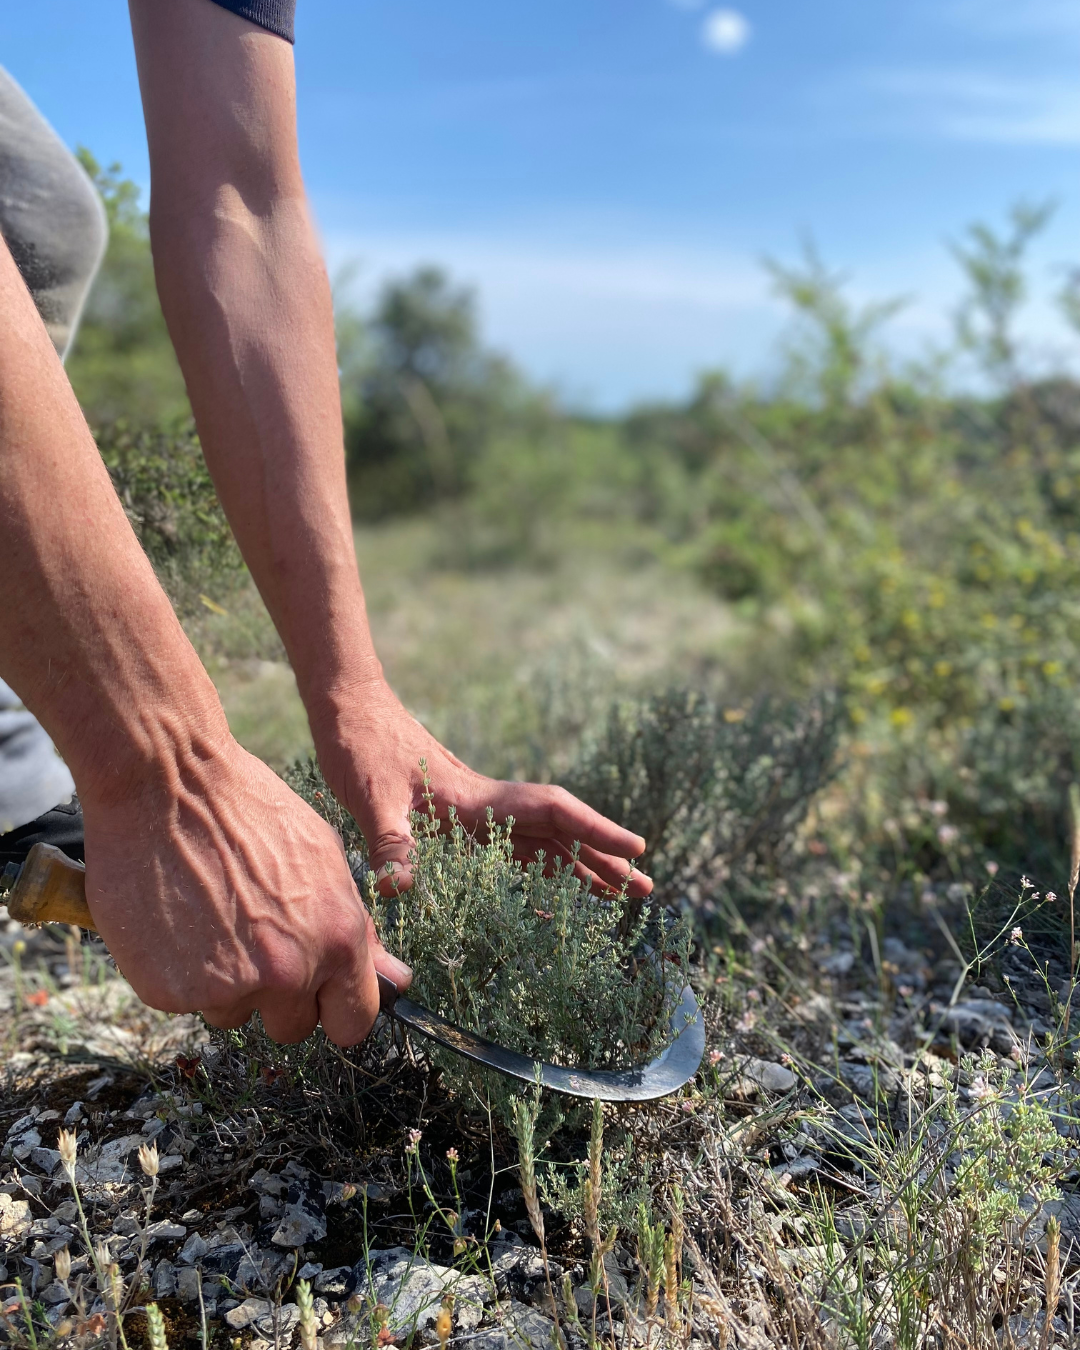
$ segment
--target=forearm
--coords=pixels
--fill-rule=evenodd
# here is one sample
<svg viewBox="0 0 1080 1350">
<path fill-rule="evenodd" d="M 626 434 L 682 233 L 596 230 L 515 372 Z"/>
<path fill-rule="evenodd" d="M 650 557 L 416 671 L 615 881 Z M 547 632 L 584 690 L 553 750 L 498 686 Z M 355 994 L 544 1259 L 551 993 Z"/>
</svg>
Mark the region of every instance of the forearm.
<svg viewBox="0 0 1080 1350">
<path fill-rule="evenodd" d="M 333 319 L 329 286 L 305 200 L 296 144 L 292 54 L 289 45 L 212 5 L 184 0 L 163 7 L 155 0 L 132 0 L 131 8 L 151 156 L 151 233 L 160 297 L 187 384 L 207 461 L 238 542 L 286 646 L 310 712 L 319 701 L 378 677 L 356 566 L 347 498 Z"/>
<path fill-rule="evenodd" d="M 330 291 L 303 198 L 280 194 L 257 213 L 232 190 L 223 188 L 205 212 L 170 203 L 167 191 L 156 190 L 151 222 L 161 298 L 187 382 L 208 466 L 243 553 L 289 653 L 302 695 L 310 708 L 334 690 L 352 687 L 380 673 L 368 632 L 348 509 Z"/>
<path fill-rule="evenodd" d="M 131 530 L 34 304 L 6 248 L 0 246 L 0 465 L 0 671 L 45 726 L 68 763 L 81 793 L 108 798 L 135 790 L 149 777 L 178 773 L 189 756 L 210 753 L 227 733 L 219 702 Z"/>
</svg>

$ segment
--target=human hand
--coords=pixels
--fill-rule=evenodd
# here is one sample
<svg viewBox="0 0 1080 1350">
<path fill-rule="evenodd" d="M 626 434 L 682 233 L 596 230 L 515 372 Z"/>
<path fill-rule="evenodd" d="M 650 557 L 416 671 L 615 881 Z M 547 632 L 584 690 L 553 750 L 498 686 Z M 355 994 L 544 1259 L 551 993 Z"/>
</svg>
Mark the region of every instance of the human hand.
<svg viewBox="0 0 1080 1350">
<path fill-rule="evenodd" d="M 629 894 L 638 897 L 650 894 L 653 882 L 629 861 L 645 852 L 645 840 L 613 823 L 560 787 L 494 780 L 474 772 L 443 747 L 420 723 L 410 716 L 384 681 L 374 679 L 335 699 L 331 710 L 311 718 L 321 768 L 332 791 L 356 820 L 368 844 L 370 861 L 385 895 L 412 885 L 410 812 L 425 809 L 424 792 L 430 792 L 438 819 L 448 821 L 451 805 L 468 831 L 483 831 L 489 806 L 497 824 L 513 819 L 512 836 L 517 857 L 528 862 L 541 850 L 549 860 L 570 861 L 575 843 L 581 843 L 573 869 L 580 878 L 597 883 L 602 889 L 618 889 L 628 880 Z"/>
<path fill-rule="evenodd" d="M 85 822 L 86 894 L 96 925 L 122 972 L 145 1003 L 167 1012 L 199 1012 L 221 1029 L 241 1026 L 257 1009 L 270 1036 L 281 1043 L 302 1040 L 321 1022 L 330 1039 L 345 1047 L 366 1037 L 380 1007 L 376 968 L 403 990 L 412 978 L 408 968 L 385 951 L 355 888 L 338 835 L 265 766 L 229 739 L 222 745 L 200 748 L 177 775 L 154 775 L 154 781 L 105 800 L 91 792 L 80 794 Z"/>
</svg>

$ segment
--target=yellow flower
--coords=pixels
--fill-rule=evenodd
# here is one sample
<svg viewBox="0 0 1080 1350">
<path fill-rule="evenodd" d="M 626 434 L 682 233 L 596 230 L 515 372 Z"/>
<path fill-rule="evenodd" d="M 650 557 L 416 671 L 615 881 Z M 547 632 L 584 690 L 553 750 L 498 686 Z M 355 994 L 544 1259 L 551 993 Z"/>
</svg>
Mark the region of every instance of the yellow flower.
<svg viewBox="0 0 1080 1350">
<path fill-rule="evenodd" d="M 934 666 L 934 673 L 940 678 L 947 678 L 952 672 L 953 667 L 949 661 L 943 660 L 938 660 Z"/>
<path fill-rule="evenodd" d="M 892 710 L 890 714 L 890 721 L 895 727 L 900 728 L 908 726 L 913 720 L 913 716 L 909 708 L 903 707 L 897 707 Z"/>
<path fill-rule="evenodd" d="M 1061 663 L 1055 660 L 1044 662 L 1042 669 L 1044 675 L 1051 677 L 1057 675 L 1062 671 L 1062 667 Z"/>
</svg>

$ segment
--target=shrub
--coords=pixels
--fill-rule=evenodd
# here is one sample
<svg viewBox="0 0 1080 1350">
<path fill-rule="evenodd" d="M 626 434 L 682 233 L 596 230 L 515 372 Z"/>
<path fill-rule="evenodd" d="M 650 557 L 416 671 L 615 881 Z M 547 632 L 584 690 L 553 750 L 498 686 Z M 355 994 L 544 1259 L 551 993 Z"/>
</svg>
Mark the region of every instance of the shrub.
<svg viewBox="0 0 1080 1350">
<path fill-rule="evenodd" d="M 470 835 L 456 819 L 440 823 L 429 800 L 426 811 L 414 814 L 413 888 L 399 898 L 380 898 L 369 872 L 367 901 L 385 945 L 413 967 L 415 998 L 457 1024 L 517 1051 L 563 1064 L 603 1068 L 625 1067 L 651 1058 L 667 1043 L 669 1018 L 686 981 L 689 939 L 686 926 L 620 895 L 597 895 L 574 876 L 571 867 L 518 861 L 509 829 L 489 822 L 483 839 Z M 338 829 L 349 852 L 364 850 L 356 826 L 327 790 L 314 763 L 292 769 L 285 779 Z M 481 1078 L 493 1103 L 506 1110 L 514 1092 L 508 1080 L 480 1072 L 450 1052 L 434 1052 L 436 1060 L 459 1087 Z M 646 942 L 657 955 L 646 959 Z"/>
<path fill-rule="evenodd" d="M 194 427 L 190 422 L 138 429 L 117 421 L 98 434 L 98 446 L 134 531 L 174 603 L 182 610 L 198 603 L 198 594 L 226 589 L 237 581 L 244 565 L 205 464 Z"/>
<path fill-rule="evenodd" d="M 837 700 L 824 696 L 802 704 L 763 700 L 749 709 L 723 707 L 694 691 L 670 690 L 637 703 L 616 703 L 600 733 L 589 743 L 578 764 L 563 779 L 565 786 L 604 814 L 643 835 L 649 844 L 644 863 L 664 898 L 673 898 L 692 883 L 702 886 L 721 877 L 747 876 L 781 862 L 814 796 L 834 776 L 841 715 Z"/>
</svg>

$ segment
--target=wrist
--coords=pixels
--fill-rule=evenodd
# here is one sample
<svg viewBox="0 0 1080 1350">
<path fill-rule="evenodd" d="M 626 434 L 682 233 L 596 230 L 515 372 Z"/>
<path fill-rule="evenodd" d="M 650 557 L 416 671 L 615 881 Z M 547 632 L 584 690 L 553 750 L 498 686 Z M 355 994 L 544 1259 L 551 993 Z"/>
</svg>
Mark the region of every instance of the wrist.
<svg viewBox="0 0 1080 1350">
<path fill-rule="evenodd" d="M 69 682 L 69 696 L 59 713 L 63 726 L 53 738 L 71 769 L 81 801 L 95 805 L 114 806 L 160 790 L 171 792 L 198 772 L 200 766 L 219 757 L 233 742 L 223 710 L 213 685 L 192 651 L 190 669 L 171 667 L 167 674 L 144 669 L 137 680 L 103 693 L 87 675 L 77 674 Z"/>
</svg>

